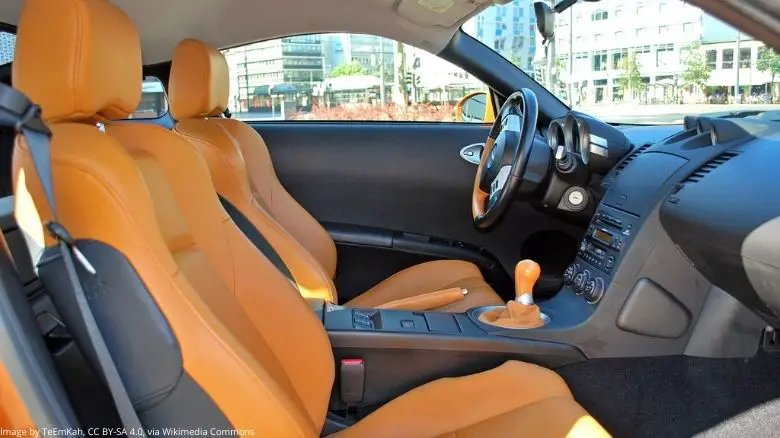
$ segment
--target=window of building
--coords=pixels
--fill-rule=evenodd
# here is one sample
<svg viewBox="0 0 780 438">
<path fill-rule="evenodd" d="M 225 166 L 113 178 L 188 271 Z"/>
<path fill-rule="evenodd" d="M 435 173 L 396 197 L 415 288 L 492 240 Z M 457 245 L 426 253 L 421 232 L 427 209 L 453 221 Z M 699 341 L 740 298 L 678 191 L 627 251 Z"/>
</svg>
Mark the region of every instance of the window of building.
<svg viewBox="0 0 780 438">
<path fill-rule="evenodd" d="M 625 15 L 625 7 L 622 5 L 618 5 L 615 10 L 614 14 L 615 18 L 623 18 Z"/>
<path fill-rule="evenodd" d="M 624 66 L 623 65 L 624 59 L 628 58 L 628 49 L 623 49 L 613 53 L 612 62 L 612 70 L 622 70 Z"/>
<path fill-rule="evenodd" d="M 641 46 L 636 48 L 635 52 L 637 63 L 641 68 L 645 68 L 652 67 L 654 60 L 652 55 L 650 46 Z"/>
<path fill-rule="evenodd" d="M 638 15 L 641 19 L 648 12 L 647 5 L 642 2 L 641 2 L 636 5 L 637 16 Z"/>
<path fill-rule="evenodd" d="M 689 23 L 685 23 L 684 22 L 682 31 L 686 34 L 692 33 L 696 31 L 696 24 L 698 23 L 691 22 Z"/>
<path fill-rule="evenodd" d="M 717 51 L 715 50 L 707 50 L 705 54 L 705 58 L 707 63 L 707 65 L 709 68 L 714 70 L 716 68 L 717 60 Z"/>
<path fill-rule="evenodd" d="M 614 35 L 616 41 L 622 42 L 626 36 L 626 32 L 624 31 L 616 31 Z"/>
<path fill-rule="evenodd" d="M 667 44 L 663 45 L 659 45 L 657 48 L 656 57 L 656 65 L 659 67 L 667 67 L 672 66 L 675 62 L 674 52 L 674 48 L 673 44 Z"/>
<path fill-rule="evenodd" d="M 659 12 L 662 13 L 668 12 L 667 11 L 669 5 L 666 1 L 662 1 L 658 3 Z"/>
<path fill-rule="evenodd" d="M 669 33 L 669 26 L 665 25 L 663 25 L 658 27 L 658 34 L 661 35 L 665 35 Z"/>
<path fill-rule="evenodd" d="M 722 65 L 721 63 L 722 69 L 731 69 L 735 66 L 733 66 L 734 56 L 734 49 L 724 49 L 723 52 Z"/>
<path fill-rule="evenodd" d="M 636 31 L 636 37 L 639 38 L 644 38 L 649 36 L 649 28 L 638 28 Z"/>
<path fill-rule="evenodd" d="M 753 49 L 749 48 L 740 48 L 739 57 L 739 68 L 750 68 L 752 63 L 751 54 Z"/>
<path fill-rule="evenodd" d="M 149 119 L 163 117 L 168 111 L 168 99 L 162 82 L 156 77 L 149 76 L 144 79 L 142 86 L 142 92 L 141 99 L 137 108 L 129 117 L 131 119 Z"/>
<path fill-rule="evenodd" d="M 573 67 L 575 71 L 586 71 L 589 67 L 589 54 L 585 52 L 575 53 L 574 57 L 575 59 Z"/>
<path fill-rule="evenodd" d="M 14 59 L 15 46 L 16 42 L 16 35 L 10 32 L 0 31 L 0 65 L 10 64 Z"/>
<path fill-rule="evenodd" d="M 241 119 L 262 120 L 382 120 L 455 122 L 455 104 L 465 96 L 476 91 L 486 91 L 486 86 L 467 72 L 436 56 L 410 46 L 404 46 L 405 61 L 402 65 L 404 72 L 396 73 L 400 67 L 396 58 L 400 43 L 373 35 L 328 33 L 281 38 L 224 50 L 228 62 L 230 87 L 229 108 L 234 117 Z M 493 31 L 502 38 L 489 37 L 500 49 L 504 44 L 509 51 L 513 35 L 501 24 Z M 528 59 L 517 60 L 523 66 L 528 67 Z M 482 122 L 474 117 L 463 121 Z M 145 106 L 144 111 L 151 113 Z"/>
<path fill-rule="evenodd" d="M 600 33 L 598 33 L 594 35 L 594 42 L 598 43 L 603 42 L 604 38 L 604 34 Z"/>
<path fill-rule="evenodd" d="M 608 60 L 608 56 L 606 51 L 600 51 L 594 53 L 592 60 L 592 71 L 602 71 L 607 70 Z"/>
<path fill-rule="evenodd" d="M 608 11 L 606 10 L 595 10 L 591 15 L 591 21 L 600 21 L 607 20 L 608 18 Z"/>
</svg>

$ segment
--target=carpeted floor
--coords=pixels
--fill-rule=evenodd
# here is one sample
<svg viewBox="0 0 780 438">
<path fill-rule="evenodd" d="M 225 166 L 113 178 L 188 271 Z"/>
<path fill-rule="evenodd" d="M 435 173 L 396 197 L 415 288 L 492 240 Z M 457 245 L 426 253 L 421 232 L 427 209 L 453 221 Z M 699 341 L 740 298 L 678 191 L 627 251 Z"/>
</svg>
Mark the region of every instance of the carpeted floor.
<svg viewBox="0 0 780 438">
<path fill-rule="evenodd" d="M 780 358 L 773 358 L 762 354 L 748 359 L 708 359 L 679 356 L 669 357 L 590 360 L 584 363 L 565 367 L 557 370 L 569 384 L 577 400 L 606 428 L 616 437 L 690 437 L 694 436 L 715 437 L 780 437 Z"/>
</svg>

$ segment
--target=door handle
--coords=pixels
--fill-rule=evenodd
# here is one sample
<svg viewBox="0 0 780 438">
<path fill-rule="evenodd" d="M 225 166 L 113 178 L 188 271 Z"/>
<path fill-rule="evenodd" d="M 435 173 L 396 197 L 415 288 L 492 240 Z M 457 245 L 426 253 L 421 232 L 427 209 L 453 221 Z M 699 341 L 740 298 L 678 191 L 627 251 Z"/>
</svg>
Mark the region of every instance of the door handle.
<svg viewBox="0 0 780 438">
<path fill-rule="evenodd" d="M 479 165 L 480 161 L 481 154 L 484 149 L 485 143 L 474 143 L 464 147 L 460 150 L 460 154 L 461 158 L 470 163 L 477 165 Z"/>
</svg>

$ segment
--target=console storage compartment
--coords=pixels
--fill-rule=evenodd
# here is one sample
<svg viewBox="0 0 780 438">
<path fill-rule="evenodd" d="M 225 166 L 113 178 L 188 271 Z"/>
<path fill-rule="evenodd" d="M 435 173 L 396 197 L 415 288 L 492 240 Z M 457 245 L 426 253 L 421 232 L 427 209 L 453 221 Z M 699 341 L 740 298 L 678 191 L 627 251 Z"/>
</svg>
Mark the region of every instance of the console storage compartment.
<svg viewBox="0 0 780 438">
<path fill-rule="evenodd" d="M 365 367 L 364 393 L 362 399 L 356 406 L 363 409 L 378 406 L 416 387 L 439 378 L 461 376 L 491 369 L 509 360 L 519 360 L 554 368 L 586 360 L 577 348 L 567 344 L 518 338 L 509 338 L 488 334 L 470 320 L 466 314 L 396 310 L 344 308 L 338 306 L 324 309 L 321 314 L 332 345 L 336 366 L 336 380 L 330 406 L 330 410 L 342 410 L 346 408 L 340 398 L 339 368 L 343 360 L 362 359 Z"/>
</svg>

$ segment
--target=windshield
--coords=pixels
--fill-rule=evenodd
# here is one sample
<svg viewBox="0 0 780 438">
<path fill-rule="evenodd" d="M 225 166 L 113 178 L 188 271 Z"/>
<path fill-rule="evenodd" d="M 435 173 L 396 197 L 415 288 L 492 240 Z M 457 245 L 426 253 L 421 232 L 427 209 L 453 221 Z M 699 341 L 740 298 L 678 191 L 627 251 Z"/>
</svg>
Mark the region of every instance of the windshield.
<svg viewBox="0 0 780 438">
<path fill-rule="evenodd" d="M 510 4 L 487 8 L 462 26 L 465 31 L 523 70 L 573 109 L 588 113 L 609 122 L 645 124 L 677 124 L 687 115 L 712 113 L 716 116 L 742 117 L 758 115 L 780 108 L 772 103 L 779 98 L 774 81 L 780 74 L 780 56 L 760 42 L 681 0 L 607 0 L 577 4 L 555 17 L 554 36 L 545 45 L 537 29 L 533 0 L 513 0 Z"/>
</svg>

